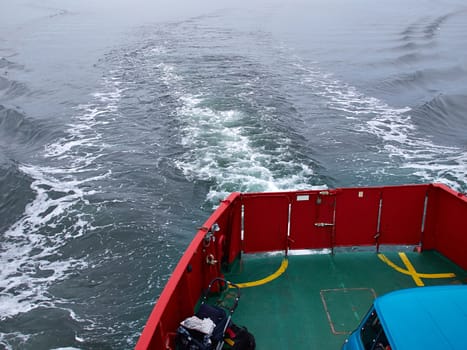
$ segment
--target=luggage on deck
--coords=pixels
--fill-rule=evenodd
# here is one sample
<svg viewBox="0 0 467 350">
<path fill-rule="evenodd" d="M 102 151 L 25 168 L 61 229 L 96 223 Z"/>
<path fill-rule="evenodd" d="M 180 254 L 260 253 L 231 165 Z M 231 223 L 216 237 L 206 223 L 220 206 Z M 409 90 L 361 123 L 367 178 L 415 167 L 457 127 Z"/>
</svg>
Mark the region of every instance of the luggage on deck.
<svg viewBox="0 0 467 350">
<path fill-rule="evenodd" d="M 224 349 L 247 350 L 251 350 L 255 349 L 255 342 L 254 338 L 245 327 L 239 327 L 231 322 L 232 316 L 238 304 L 240 296 L 240 290 L 238 286 L 220 278 L 215 278 L 209 285 L 203 296 L 200 306 L 194 316 L 188 318 L 181 322 L 177 332 L 176 340 L 177 350 L 219 350 Z M 233 305 L 229 306 L 219 304 L 215 305 L 207 303 L 209 293 L 210 295 L 214 283 L 219 283 L 221 291 L 232 290 L 235 292 Z M 224 298 L 228 292 L 224 294 Z"/>
</svg>

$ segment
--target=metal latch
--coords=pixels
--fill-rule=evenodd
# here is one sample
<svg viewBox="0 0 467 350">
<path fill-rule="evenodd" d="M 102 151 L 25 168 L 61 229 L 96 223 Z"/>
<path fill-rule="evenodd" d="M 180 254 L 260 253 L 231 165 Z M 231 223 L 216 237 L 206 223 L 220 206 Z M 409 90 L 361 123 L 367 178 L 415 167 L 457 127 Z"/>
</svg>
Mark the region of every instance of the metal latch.
<svg viewBox="0 0 467 350">
<path fill-rule="evenodd" d="M 318 227 L 323 227 L 334 226 L 334 224 L 332 223 L 315 223 L 315 226 Z"/>
</svg>

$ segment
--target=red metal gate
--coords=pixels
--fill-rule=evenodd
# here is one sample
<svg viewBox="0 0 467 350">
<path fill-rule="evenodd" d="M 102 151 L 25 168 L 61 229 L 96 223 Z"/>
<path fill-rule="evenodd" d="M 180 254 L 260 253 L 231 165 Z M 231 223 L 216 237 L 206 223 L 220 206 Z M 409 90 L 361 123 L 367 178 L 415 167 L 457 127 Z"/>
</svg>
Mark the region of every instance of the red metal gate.
<svg viewBox="0 0 467 350">
<path fill-rule="evenodd" d="M 289 245 L 290 249 L 317 249 L 332 248 L 334 239 L 336 198 L 335 193 L 331 191 L 316 191 L 314 192 L 297 194 L 292 200 L 290 214 L 290 228 Z"/>
</svg>

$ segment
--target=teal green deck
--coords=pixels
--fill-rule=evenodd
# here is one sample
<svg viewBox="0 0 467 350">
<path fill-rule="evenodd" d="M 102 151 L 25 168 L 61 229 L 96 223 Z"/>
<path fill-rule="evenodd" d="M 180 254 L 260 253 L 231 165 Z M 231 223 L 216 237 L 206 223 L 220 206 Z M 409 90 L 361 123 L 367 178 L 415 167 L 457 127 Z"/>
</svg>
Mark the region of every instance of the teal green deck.
<svg viewBox="0 0 467 350">
<path fill-rule="evenodd" d="M 370 306 L 374 297 L 397 289 L 415 287 L 415 279 L 410 275 L 403 274 L 384 262 L 373 252 L 354 252 L 350 253 L 297 255 L 289 256 L 287 269 L 283 274 L 266 284 L 254 287 L 242 288 L 239 305 L 233 317 L 234 323 L 246 326 L 255 336 L 258 349 L 339 349 L 347 336 L 358 324 Z M 467 275 L 465 271 L 435 252 L 411 253 L 406 254 L 417 273 L 454 273 L 457 277 L 441 278 L 420 278 L 425 285 L 465 283 Z M 279 255 L 266 255 L 244 256 L 225 277 L 233 283 L 240 283 L 258 280 L 274 273 L 280 266 L 283 256 Z M 397 252 L 384 253 L 392 262 L 403 269 L 407 269 Z"/>
</svg>

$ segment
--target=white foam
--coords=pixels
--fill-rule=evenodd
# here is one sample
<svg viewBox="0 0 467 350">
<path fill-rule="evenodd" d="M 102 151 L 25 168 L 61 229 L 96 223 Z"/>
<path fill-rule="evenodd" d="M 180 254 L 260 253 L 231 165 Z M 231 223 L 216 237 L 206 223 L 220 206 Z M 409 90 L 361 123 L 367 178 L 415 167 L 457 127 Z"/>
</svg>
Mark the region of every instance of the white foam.
<svg viewBox="0 0 467 350">
<path fill-rule="evenodd" d="M 15 344 L 25 344 L 28 340 L 30 337 L 30 335 L 26 335 L 19 332 L 15 332 L 7 333 L 0 332 L 0 346 L 5 350 L 12 350 L 14 349 L 12 345 L 11 344 L 11 340 L 13 339 L 15 340 Z"/>
<path fill-rule="evenodd" d="M 210 108 L 202 106 L 203 97 L 186 94 L 179 99 L 184 103 L 178 110 L 178 115 L 183 124 L 181 144 L 187 148 L 186 154 L 180 159 L 176 160 L 176 164 L 190 180 L 206 180 L 214 182 L 207 197 L 211 202 L 222 198 L 231 191 L 279 191 L 289 189 L 297 189 L 310 188 L 310 184 L 305 181 L 313 175 L 312 168 L 305 164 L 298 163 L 292 159 L 289 139 L 283 135 L 277 135 L 276 148 L 272 150 L 267 150 L 261 146 L 254 145 L 247 121 L 247 117 L 240 111 L 236 110 L 216 111 Z M 286 169 L 298 169 L 292 174 Z"/>
<path fill-rule="evenodd" d="M 79 187 L 79 182 L 73 180 L 66 183 L 52 179 L 35 167 L 31 166 L 21 166 L 20 170 L 34 178 L 31 187 L 36 193 L 35 199 L 26 206 L 23 216 L 5 232 L 0 253 L 0 259 L 2 266 L 0 273 L 0 287 L 2 291 L 0 298 L 0 320 L 22 312 L 26 312 L 40 305 L 50 302 L 50 298 L 47 293 L 48 287 L 53 283 L 64 278 L 68 272 L 87 265 L 84 261 L 70 258 L 55 260 L 60 247 L 67 243 L 67 239 L 79 237 L 86 231 L 91 230 L 92 226 L 82 214 L 72 209 L 73 205 L 83 199 L 84 193 Z M 74 215 L 80 228 L 77 232 L 70 228 L 61 232 L 53 229 L 68 217 Z M 50 190 L 59 192 L 67 190 L 65 194 L 57 198 L 49 197 Z M 46 277 L 37 277 L 44 272 Z"/>
<path fill-rule="evenodd" d="M 166 54 L 168 51 L 166 47 L 160 46 L 156 46 L 150 50 L 152 54 L 159 55 Z"/>
<path fill-rule="evenodd" d="M 174 66 L 169 64 L 164 63 L 160 63 L 156 65 L 157 68 L 161 70 L 162 76 L 161 74 L 162 81 L 166 84 L 170 86 L 181 80 L 182 80 L 181 76 L 177 74 Z"/>
<path fill-rule="evenodd" d="M 94 93 L 90 104 L 77 106 L 75 119 L 70 125 L 66 136 L 46 146 L 41 163 L 49 165 L 21 164 L 18 169 L 32 179 L 31 187 L 35 197 L 27 204 L 20 219 L 5 232 L 0 248 L 0 321 L 31 310 L 40 306 L 51 307 L 59 306 L 60 301 L 54 299 L 48 292 L 51 285 L 66 278 L 69 273 L 88 266 L 85 258 L 62 258 L 60 249 L 78 237 L 88 234 L 95 229 L 91 215 L 81 211 L 82 205 L 89 205 L 87 197 L 97 192 L 88 183 L 101 180 L 111 175 L 111 171 L 102 169 L 97 161 L 106 147 L 99 132 L 99 127 L 115 116 L 121 94 L 118 81 L 114 79 L 103 80 L 103 91 Z"/>
</svg>

